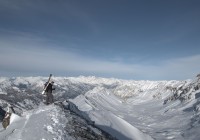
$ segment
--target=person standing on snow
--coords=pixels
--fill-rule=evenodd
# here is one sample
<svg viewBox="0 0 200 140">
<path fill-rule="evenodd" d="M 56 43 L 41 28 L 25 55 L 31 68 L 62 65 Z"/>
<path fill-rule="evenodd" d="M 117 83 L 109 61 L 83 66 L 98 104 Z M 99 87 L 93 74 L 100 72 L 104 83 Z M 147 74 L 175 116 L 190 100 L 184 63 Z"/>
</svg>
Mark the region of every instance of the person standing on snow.
<svg viewBox="0 0 200 140">
<path fill-rule="evenodd" d="M 54 82 L 53 81 L 50 83 L 49 84 L 47 83 L 45 83 L 44 87 L 46 87 L 47 86 L 46 91 L 45 89 L 46 95 L 46 104 L 49 105 L 47 104 L 52 104 L 54 101 L 52 91 L 56 89 L 53 87 Z M 48 84 L 48 86 L 47 85 Z"/>
<path fill-rule="evenodd" d="M 1 112 L 5 115 L 4 116 L 2 123 L 3 128 L 6 129 L 10 123 L 10 120 L 12 113 L 16 113 L 15 112 L 13 108 L 10 104 L 8 104 L 8 108 L 7 112 L 2 109 L 1 108 Z"/>
</svg>

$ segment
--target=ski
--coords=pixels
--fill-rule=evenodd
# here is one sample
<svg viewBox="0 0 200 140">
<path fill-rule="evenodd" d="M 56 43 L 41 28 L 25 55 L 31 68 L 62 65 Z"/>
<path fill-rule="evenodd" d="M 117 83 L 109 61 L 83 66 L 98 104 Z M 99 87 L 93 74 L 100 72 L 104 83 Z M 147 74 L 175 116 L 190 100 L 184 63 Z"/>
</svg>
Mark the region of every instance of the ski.
<svg viewBox="0 0 200 140">
<path fill-rule="evenodd" d="M 43 90 L 42 93 L 43 95 L 45 93 L 46 89 L 48 86 L 50 82 L 52 75 L 51 73 L 50 75 L 46 85 Z"/>
</svg>

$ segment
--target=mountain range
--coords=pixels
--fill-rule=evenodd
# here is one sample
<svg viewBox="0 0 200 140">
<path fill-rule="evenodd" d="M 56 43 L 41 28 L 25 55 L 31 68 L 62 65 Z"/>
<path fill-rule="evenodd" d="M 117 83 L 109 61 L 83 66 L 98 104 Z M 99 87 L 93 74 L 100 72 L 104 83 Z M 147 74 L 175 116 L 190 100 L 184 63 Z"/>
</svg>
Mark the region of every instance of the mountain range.
<svg viewBox="0 0 200 140">
<path fill-rule="evenodd" d="M 144 80 L 138 81 L 96 77 L 92 76 L 86 77 L 82 76 L 76 77 L 53 77 L 56 89 L 53 93 L 55 101 L 55 103 L 48 106 L 44 104 L 45 96 L 41 94 L 45 83 L 49 77 L 11 77 L 13 78 L 3 77 L 0 78 L 0 107 L 6 111 L 9 104 L 14 108 L 15 112 L 12 118 L 12 122 L 7 129 L 0 132 L 0 139 L 11 140 L 16 140 L 16 138 L 23 140 L 45 140 L 52 139 L 56 140 L 95 139 L 107 139 L 130 140 L 150 140 L 154 139 L 159 140 L 167 139 L 186 140 L 197 140 L 200 136 L 200 75 L 191 79 L 180 81 L 175 80 L 167 81 L 152 81 Z"/>
</svg>

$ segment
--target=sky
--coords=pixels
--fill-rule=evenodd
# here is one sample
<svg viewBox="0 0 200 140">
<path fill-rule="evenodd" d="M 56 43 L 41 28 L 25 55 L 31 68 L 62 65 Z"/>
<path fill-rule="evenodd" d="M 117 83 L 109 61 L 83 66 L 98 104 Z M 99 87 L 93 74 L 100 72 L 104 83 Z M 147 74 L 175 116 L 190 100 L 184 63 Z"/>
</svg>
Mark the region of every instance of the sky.
<svg viewBox="0 0 200 140">
<path fill-rule="evenodd" d="M 25 76 L 48 76 L 50 72 L 55 76 L 64 76 L 68 77 L 81 75 L 86 76 L 91 76 L 138 80 L 182 80 L 194 78 L 200 71 L 200 1 L 198 0 L 102 0 L 8 0 L 0 0 L 0 77 Z"/>
</svg>

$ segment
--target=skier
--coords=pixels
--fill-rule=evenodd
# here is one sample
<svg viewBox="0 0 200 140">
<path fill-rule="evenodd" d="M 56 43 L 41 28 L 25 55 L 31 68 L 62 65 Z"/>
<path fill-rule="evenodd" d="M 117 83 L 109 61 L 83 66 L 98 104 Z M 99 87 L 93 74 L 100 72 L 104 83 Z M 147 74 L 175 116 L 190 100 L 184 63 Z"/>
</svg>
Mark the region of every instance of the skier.
<svg viewBox="0 0 200 140">
<path fill-rule="evenodd" d="M 46 103 L 48 105 L 48 104 L 52 104 L 54 101 L 52 91 L 56 89 L 53 87 L 54 82 L 53 81 L 51 83 L 48 84 L 48 82 L 45 83 L 44 87 L 46 87 L 45 93 L 46 92 Z M 47 84 L 49 85 L 47 86 Z M 47 87 L 46 86 L 47 86 Z"/>
<path fill-rule="evenodd" d="M 2 125 L 4 129 L 6 129 L 10 123 L 10 120 L 12 113 L 16 113 L 15 112 L 13 108 L 10 104 L 8 104 L 8 108 L 7 112 L 5 112 L 4 119 L 3 118 Z M 3 110 L 0 111 L 3 111 L 4 112 Z"/>
</svg>

